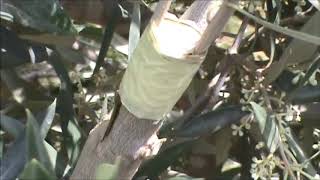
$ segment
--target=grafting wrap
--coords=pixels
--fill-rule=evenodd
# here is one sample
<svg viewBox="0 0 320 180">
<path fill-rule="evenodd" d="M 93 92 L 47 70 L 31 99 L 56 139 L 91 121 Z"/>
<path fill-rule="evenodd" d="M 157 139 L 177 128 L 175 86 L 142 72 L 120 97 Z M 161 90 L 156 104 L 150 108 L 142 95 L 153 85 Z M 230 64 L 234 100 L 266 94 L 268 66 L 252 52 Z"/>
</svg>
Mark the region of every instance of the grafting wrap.
<svg viewBox="0 0 320 180">
<path fill-rule="evenodd" d="M 165 18 L 161 23 L 159 27 L 155 27 L 152 23 L 147 27 L 132 55 L 132 58 L 121 82 L 119 91 L 122 103 L 130 112 L 139 118 L 154 120 L 158 120 L 162 119 L 164 115 L 170 111 L 187 88 L 198 69 L 206 54 L 200 55 L 193 55 L 187 52 L 192 50 L 196 43 L 200 38 L 200 33 L 191 25 L 185 22 L 180 22 L 176 19 L 171 19 Z"/>
</svg>

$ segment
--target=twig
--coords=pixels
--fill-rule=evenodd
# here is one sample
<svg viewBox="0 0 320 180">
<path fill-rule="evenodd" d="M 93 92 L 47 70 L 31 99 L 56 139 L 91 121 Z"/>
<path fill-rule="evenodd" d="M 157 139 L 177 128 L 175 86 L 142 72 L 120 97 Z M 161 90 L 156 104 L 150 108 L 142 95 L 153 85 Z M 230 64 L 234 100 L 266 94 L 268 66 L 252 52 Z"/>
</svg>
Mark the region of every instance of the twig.
<svg viewBox="0 0 320 180">
<path fill-rule="evenodd" d="M 284 162 L 284 164 L 290 175 L 294 180 L 296 180 L 296 178 L 292 170 L 289 162 L 286 156 L 285 151 L 285 147 L 283 146 L 283 142 L 281 136 L 279 136 L 280 143 L 279 144 L 279 148 L 280 154 Z M 271 102 L 265 89 L 261 82 L 260 87 L 260 89 L 266 101 L 267 108 L 269 113 L 271 113 L 273 112 L 271 104 Z M 278 126 L 281 127 L 281 123 L 280 121 L 276 121 L 278 122 Z M 261 73 L 257 74 L 261 76 Z"/>
<path fill-rule="evenodd" d="M 282 27 L 282 26 L 275 25 L 259 18 L 238 7 L 236 4 L 230 3 L 228 1 L 227 6 L 232 8 L 234 8 L 233 9 L 255 21 L 257 23 L 262 25 L 267 28 L 272 30 L 286 35 L 294 38 L 308 42 L 316 45 L 320 45 L 320 38 L 316 36 L 305 33 L 298 31 Z"/>
<path fill-rule="evenodd" d="M 192 4 L 184 13 L 180 18 L 182 20 L 190 20 L 194 22 L 197 26 L 199 28 L 200 32 L 203 32 L 206 28 L 208 24 L 208 15 L 210 12 L 210 6 L 212 5 L 213 1 L 209 1 L 197 0 L 196 1 L 192 3 Z"/>
</svg>

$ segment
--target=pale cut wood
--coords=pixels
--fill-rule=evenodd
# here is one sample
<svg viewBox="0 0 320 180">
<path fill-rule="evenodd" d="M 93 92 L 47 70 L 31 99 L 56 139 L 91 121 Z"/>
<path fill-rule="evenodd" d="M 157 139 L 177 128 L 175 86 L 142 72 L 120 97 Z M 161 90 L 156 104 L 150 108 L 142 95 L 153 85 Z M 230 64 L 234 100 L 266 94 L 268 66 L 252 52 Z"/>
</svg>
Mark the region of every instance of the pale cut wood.
<svg viewBox="0 0 320 180">
<path fill-rule="evenodd" d="M 151 21 L 156 27 L 159 26 L 159 25 L 167 12 L 172 2 L 172 0 L 160 0 L 157 5 L 154 13 L 151 19 Z"/>
<path fill-rule="evenodd" d="M 189 20 L 194 22 L 201 32 L 203 32 L 206 28 L 208 24 L 208 12 L 210 8 L 209 7 L 215 2 L 212 0 L 197 0 L 188 8 L 180 18 L 182 20 Z"/>
<path fill-rule="evenodd" d="M 216 40 L 219 36 L 223 30 L 229 19 L 233 14 L 235 10 L 232 8 L 228 7 L 228 2 L 236 3 L 240 0 L 225 0 L 218 11 L 210 22 L 208 26 L 205 30 L 198 44 L 195 49 L 194 54 L 200 54 L 204 52 L 208 49 L 212 42 Z"/>
<path fill-rule="evenodd" d="M 123 105 L 109 135 L 101 141 L 109 121 L 104 121 L 92 130 L 86 142 L 76 166 L 70 179 L 73 180 L 82 180 L 95 179 L 96 168 L 103 163 L 114 163 L 117 157 L 121 156 L 120 171 L 118 178 L 122 180 L 131 179 L 141 163 L 143 157 L 143 153 L 140 148 L 145 146 L 150 138 L 157 132 L 161 124 L 161 123 L 157 121 L 145 120 L 137 118 L 129 112 L 127 110 Z M 157 141 L 152 143 L 158 143 Z"/>
</svg>

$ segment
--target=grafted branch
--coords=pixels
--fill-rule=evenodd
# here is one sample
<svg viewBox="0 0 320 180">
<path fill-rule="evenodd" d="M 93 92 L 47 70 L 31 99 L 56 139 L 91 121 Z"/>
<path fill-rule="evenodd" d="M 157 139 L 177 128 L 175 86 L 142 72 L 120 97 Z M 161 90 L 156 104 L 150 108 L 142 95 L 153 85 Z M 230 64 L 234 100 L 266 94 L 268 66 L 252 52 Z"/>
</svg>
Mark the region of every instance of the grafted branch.
<svg viewBox="0 0 320 180">
<path fill-rule="evenodd" d="M 135 112 L 129 112 L 125 106 L 122 106 L 110 132 L 107 137 L 103 138 L 109 122 L 104 121 L 92 130 L 82 152 L 76 167 L 72 175 L 71 179 L 75 180 L 82 179 L 94 179 L 96 168 L 103 163 L 114 163 L 115 159 L 120 156 L 122 160 L 119 171 L 118 180 L 131 179 L 139 167 L 141 162 L 149 152 L 155 150 L 160 141 L 156 138 L 156 134 L 161 125 L 157 119 L 150 120 L 144 119 L 140 119 L 135 116 Z M 197 57 L 201 58 L 205 53 L 207 48 L 211 43 L 221 32 L 228 19 L 233 13 L 232 9 L 222 5 L 215 18 L 211 20 L 209 25 L 206 29 L 206 24 L 200 27 L 205 30 L 197 46 L 194 42 L 195 37 L 191 38 L 192 49 L 196 49 L 196 54 L 202 56 L 191 56 L 192 58 Z M 204 24 L 200 22 L 207 21 L 207 14 L 210 10 L 204 10 L 210 6 L 210 1 L 198 0 L 184 16 L 181 20 L 190 20 L 195 22 L 195 24 Z M 171 0 L 161 0 L 158 5 L 152 18 L 153 28 L 160 27 L 163 18 L 171 3 Z M 140 58 L 145 58 L 146 55 L 132 56 L 128 69 L 130 70 L 130 65 L 134 62 L 143 62 Z M 198 65 L 193 65 L 193 72 L 181 71 L 188 74 L 184 77 L 190 78 L 190 81 L 185 81 L 186 83 L 190 82 Z M 195 35 L 197 31 L 190 30 L 190 26 L 183 24 L 179 24 L 178 28 L 185 26 L 187 27 L 186 31 L 190 34 Z M 153 47 L 152 40 L 148 36 L 144 38 L 142 47 L 147 46 L 143 43 L 150 43 L 148 46 Z M 174 71 L 174 67 L 164 71 L 160 71 L 159 77 L 168 73 L 173 75 L 178 73 L 172 72 L 168 72 L 169 70 Z M 150 49 L 140 47 L 139 53 L 146 51 L 150 51 Z M 204 11 L 201 13 L 195 9 L 201 7 Z M 143 81 L 146 79 L 136 79 L 135 83 Z M 132 83 L 131 79 L 121 83 Z M 187 61 L 189 58 L 183 59 L 177 61 Z M 199 59 L 196 63 L 200 64 L 202 59 Z M 161 32 L 170 33 L 167 29 Z M 145 76 L 137 76 L 134 78 L 142 78 Z M 176 100 L 182 95 L 177 94 Z M 151 63 L 151 68 L 157 68 Z M 185 52 L 186 56 L 191 51 Z M 166 81 L 162 79 L 160 84 Z M 132 74 L 132 67 L 136 67 L 131 65 L 131 72 Z M 185 69 L 188 65 L 184 64 Z M 176 23 L 182 23 L 177 20 Z M 180 32 L 175 29 L 174 32 Z M 154 56 L 158 58 L 163 56 Z M 151 86 L 156 88 L 160 86 Z M 126 93 L 131 91 L 122 91 Z M 171 61 L 175 61 L 174 57 Z M 129 77 L 133 77 L 130 73 Z M 136 92 L 140 92 L 140 88 Z M 185 47 L 185 44 L 180 45 Z M 134 60 L 134 57 L 139 58 Z M 176 75 L 180 77 L 182 75 Z M 154 98 L 160 98 L 158 96 Z"/>
</svg>

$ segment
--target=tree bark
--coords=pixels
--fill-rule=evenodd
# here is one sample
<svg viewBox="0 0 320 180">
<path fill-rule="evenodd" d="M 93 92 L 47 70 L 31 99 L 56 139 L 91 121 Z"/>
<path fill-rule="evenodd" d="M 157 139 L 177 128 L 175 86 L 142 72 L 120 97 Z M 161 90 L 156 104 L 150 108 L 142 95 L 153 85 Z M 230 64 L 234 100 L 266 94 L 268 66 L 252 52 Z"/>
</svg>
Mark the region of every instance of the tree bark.
<svg viewBox="0 0 320 180">
<path fill-rule="evenodd" d="M 144 119 L 139 119 L 132 115 L 123 105 L 119 111 L 119 115 L 116 119 L 112 129 L 107 137 L 102 140 L 107 126 L 108 126 L 108 121 L 104 121 L 91 131 L 87 141 L 83 149 L 77 164 L 70 179 L 72 180 L 89 179 L 95 179 L 96 168 L 103 163 L 108 163 L 113 164 L 117 157 L 121 157 L 120 169 L 125 171 L 121 171 L 117 178 L 122 180 L 131 179 L 141 163 L 143 155 L 143 147 L 147 147 L 150 142 L 147 141 L 158 131 L 161 124 L 158 120 L 158 122 Z M 156 141 L 151 143 L 157 143 Z"/>
</svg>

